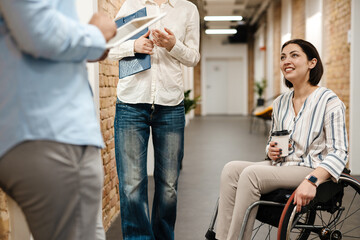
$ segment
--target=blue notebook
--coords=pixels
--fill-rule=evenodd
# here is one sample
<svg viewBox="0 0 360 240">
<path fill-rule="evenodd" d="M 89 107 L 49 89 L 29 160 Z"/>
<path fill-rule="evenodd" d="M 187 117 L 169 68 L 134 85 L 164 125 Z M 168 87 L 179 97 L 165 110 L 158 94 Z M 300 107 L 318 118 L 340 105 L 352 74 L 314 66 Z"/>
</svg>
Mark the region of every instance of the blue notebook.
<svg viewBox="0 0 360 240">
<path fill-rule="evenodd" d="M 128 76 L 147 70 L 151 68 L 151 60 L 150 55 L 146 54 L 137 53 L 136 52 L 134 57 L 126 57 L 120 60 L 119 61 L 119 78 L 121 79 Z M 132 14 L 120 19 L 116 20 L 117 27 L 120 28 L 119 27 L 136 18 L 147 16 L 146 9 L 147 8 L 143 8 L 138 11 Z M 137 39 L 148 32 L 148 28 L 145 28 L 145 29 L 132 37 L 129 39 Z"/>
</svg>

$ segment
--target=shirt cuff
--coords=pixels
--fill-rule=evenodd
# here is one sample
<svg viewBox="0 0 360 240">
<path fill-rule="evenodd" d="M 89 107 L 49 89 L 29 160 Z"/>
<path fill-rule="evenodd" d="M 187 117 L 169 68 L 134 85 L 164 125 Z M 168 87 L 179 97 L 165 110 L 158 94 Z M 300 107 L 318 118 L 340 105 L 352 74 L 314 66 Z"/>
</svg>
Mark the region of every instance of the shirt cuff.
<svg viewBox="0 0 360 240">
<path fill-rule="evenodd" d="M 88 25 L 85 25 L 87 32 L 88 32 L 90 41 L 89 45 L 89 50 L 87 55 L 87 59 L 90 60 L 95 60 L 100 58 L 104 53 L 106 49 L 106 41 L 101 31 L 95 26 L 90 24 L 86 24 Z"/>
<path fill-rule="evenodd" d="M 124 52 L 124 54 L 127 56 L 135 56 L 134 46 L 135 42 L 135 40 L 129 40 L 125 42 L 122 45 L 122 49 L 126 50 Z"/>
<path fill-rule="evenodd" d="M 324 169 L 331 175 L 330 177 L 334 182 L 338 182 L 340 175 L 338 172 L 334 171 L 334 169 L 332 169 L 329 165 L 322 163 L 317 167 L 320 167 Z"/>
<path fill-rule="evenodd" d="M 171 56 L 177 59 L 182 55 L 183 55 L 184 50 L 183 50 L 185 47 L 183 43 L 177 39 L 176 40 L 175 44 L 169 53 Z"/>
<path fill-rule="evenodd" d="M 109 56 L 108 54 L 109 59 L 115 60 L 119 60 L 125 57 L 130 57 L 135 56 L 134 46 L 135 42 L 135 40 L 129 40 L 125 42 L 114 48 L 110 49 Z"/>
</svg>

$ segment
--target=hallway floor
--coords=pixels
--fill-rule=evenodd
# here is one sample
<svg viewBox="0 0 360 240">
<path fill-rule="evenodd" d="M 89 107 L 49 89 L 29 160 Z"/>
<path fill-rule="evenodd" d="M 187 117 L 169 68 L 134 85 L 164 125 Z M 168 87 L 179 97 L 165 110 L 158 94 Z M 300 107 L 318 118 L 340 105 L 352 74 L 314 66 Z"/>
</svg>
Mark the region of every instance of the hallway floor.
<svg viewBox="0 0 360 240">
<path fill-rule="evenodd" d="M 236 160 L 259 161 L 264 159 L 265 155 L 265 146 L 267 138 L 264 134 L 264 126 L 262 122 L 258 122 L 259 129 L 250 134 L 249 131 L 250 121 L 248 117 L 238 116 L 208 116 L 206 117 L 197 117 L 191 120 L 185 131 L 185 154 L 183 162 L 183 168 L 180 175 L 178 190 L 178 208 L 175 235 L 175 240 L 194 240 L 205 239 L 204 235 L 207 231 L 219 192 L 219 183 L 221 171 L 224 165 L 231 160 Z M 121 234 L 120 216 L 107 231 L 107 240 L 122 240 Z M 153 195 L 154 184 L 152 179 L 149 179 L 149 196 Z M 149 199 L 150 205 L 152 204 L 152 199 Z"/>
</svg>

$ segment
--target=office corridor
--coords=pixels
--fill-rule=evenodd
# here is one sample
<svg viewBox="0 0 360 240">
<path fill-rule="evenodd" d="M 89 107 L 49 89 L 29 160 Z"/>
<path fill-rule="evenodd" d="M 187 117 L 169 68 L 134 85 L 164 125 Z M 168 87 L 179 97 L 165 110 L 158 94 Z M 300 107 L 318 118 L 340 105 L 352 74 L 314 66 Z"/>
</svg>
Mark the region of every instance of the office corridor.
<svg viewBox="0 0 360 240">
<path fill-rule="evenodd" d="M 225 163 L 232 160 L 242 160 L 255 161 L 264 159 L 264 151 L 267 138 L 264 135 L 263 123 L 259 122 L 260 129 L 256 130 L 250 135 L 249 130 L 250 122 L 248 117 L 238 116 L 209 116 L 205 117 L 197 117 L 191 120 L 185 131 L 185 153 L 183 163 L 183 168 L 180 175 L 178 191 L 178 204 L 177 219 L 175 233 L 175 240 L 194 240 L 205 239 L 204 235 L 208 227 L 218 195 L 220 174 Z M 107 240 L 121 240 L 121 234 L 120 219 L 118 218 L 107 232 Z M 153 196 L 153 186 L 152 179 L 149 179 L 150 184 L 149 189 L 149 196 Z M 150 199 L 150 207 L 152 203 L 152 199 Z"/>
</svg>

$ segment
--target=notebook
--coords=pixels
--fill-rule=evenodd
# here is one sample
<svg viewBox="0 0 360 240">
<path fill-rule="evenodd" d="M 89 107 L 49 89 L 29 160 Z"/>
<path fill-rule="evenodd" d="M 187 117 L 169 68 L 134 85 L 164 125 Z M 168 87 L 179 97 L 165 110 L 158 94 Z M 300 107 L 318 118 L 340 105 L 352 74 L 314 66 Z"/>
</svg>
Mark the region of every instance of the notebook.
<svg viewBox="0 0 360 240">
<path fill-rule="evenodd" d="M 146 16 L 146 9 L 144 8 L 126 17 L 115 20 L 115 23 L 116 21 L 118 27 L 116 35 L 106 44 L 106 48 L 109 49 L 119 45 L 120 44 L 127 40 L 132 38 L 140 32 L 141 32 L 148 27 L 165 16 L 167 14 L 165 13 L 153 16 Z M 145 11 L 145 15 L 137 17 L 137 13 L 141 14 L 144 10 Z M 141 36 L 141 34 L 138 35 Z"/>
<path fill-rule="evenodd" d="M 159 20 L 167 14 L 165 13 L 155 16 L 147 16 L 146 7 L 136 12 L 123 18 L 118 19 L 115 21 L 117 25 L 118 29 L 126 28 L 129 32 L 129 34 L 116 42 L 114 42 L 115 46 L 119 45 L 118 41 L 121 41 L 121 43 L 129 39 L 136 39 L 147 33 L 149 26 Z M 119 61 L 119 78 L 121 79 L 149 69 L 151 68 L 151 59 L 150 55 L 146 54 L 135 53 L 135 56 L 131 57 L 126 57 L 120 60 Z"/>
</svg>

